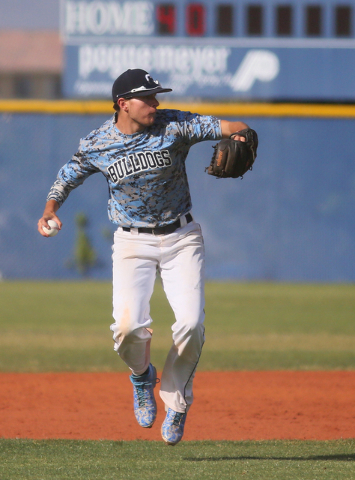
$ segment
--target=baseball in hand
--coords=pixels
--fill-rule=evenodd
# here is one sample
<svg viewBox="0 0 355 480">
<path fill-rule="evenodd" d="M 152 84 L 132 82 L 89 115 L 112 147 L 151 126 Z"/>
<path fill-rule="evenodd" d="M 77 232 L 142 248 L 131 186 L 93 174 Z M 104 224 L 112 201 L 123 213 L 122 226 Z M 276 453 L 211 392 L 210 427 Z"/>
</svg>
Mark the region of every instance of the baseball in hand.
<svg viewBox="0 0 355 480">
<path fill-rule="evenodd" d="M 48 220 L 48 222 L 47 222 L 50 228 L 49 229 L 43 226 L 42 228 L 44 232 L 50 236 L 51 237 L 55 236 L 59 232 L 59 228 L 57 223 L 53 220 Z"/>
</svg>

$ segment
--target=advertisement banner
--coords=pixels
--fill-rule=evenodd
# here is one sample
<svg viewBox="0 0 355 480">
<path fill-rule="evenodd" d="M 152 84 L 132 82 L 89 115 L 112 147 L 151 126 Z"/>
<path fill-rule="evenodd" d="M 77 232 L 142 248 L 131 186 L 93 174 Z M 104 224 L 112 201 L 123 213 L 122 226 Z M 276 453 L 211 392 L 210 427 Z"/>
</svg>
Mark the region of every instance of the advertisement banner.
<svg viewBox="0 0 355 480">
<path fill-rule="evenodd" d="M 355 49 L 335 49 L 331 50 L 302 48 L 246 48 L 196 41 L 192 44 L 187 41 L 183 44 L 150 42 L 148 38 L 143 45 L 130 42 L 114 43 L 87 44 L 66 47 L 66 66 L 64 82 L 65 95 L 69 97 L 110 97 L 112 84 L 121 73 L 129 68 L 141 68 L 147 71 L 164 86 L 172 87 L 173 91 L 170 95 L 192 97 L 273 100 L 342 100 L 355 98 L 355 84 L 349 81 L 355 60 Z M 344 72 L 340 77 L 337 72 Z"/>
</svg>

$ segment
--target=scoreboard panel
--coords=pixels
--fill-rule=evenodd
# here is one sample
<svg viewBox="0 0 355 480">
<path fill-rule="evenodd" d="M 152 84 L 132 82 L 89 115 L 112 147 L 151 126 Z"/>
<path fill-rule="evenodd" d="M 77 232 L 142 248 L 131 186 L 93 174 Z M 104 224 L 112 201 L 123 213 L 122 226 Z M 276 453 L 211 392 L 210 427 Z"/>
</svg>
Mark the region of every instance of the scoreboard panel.
<svg viewBox="0 0 355 480">
<path fill-rule="evenodd" d="M 229 100 L 306 101 L 355 101 L 355 89 L 351 81 L 355 60 L 354 16 L 355 2 L 347 0 L 240 0 L 167 1 L 150 0 L 61 0 L 61 31 L 65 49 L 64 94 L 68 97 L 85 97 L 96 98 L 109 97 L 112 83 L 118 75 L 128 68 L 142 68 L 148 71 L 163 84 L 173 88 L 172 96 Z"/>
</svg>

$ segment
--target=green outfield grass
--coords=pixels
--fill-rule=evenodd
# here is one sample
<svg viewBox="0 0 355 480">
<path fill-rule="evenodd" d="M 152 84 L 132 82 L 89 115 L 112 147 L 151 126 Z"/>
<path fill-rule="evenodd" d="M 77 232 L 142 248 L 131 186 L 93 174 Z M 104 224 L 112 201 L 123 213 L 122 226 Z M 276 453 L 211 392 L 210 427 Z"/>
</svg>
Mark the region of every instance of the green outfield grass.
<svg viewBox="0 0 355 480">
<path fill-rule="evenodd" d="M 355 369 L 355 285 L 248 283 L 227 283 L 209 282 L 206 287 L 206 340 L 199 368 L 205 370 L 268 369 Z M 111 311 L 111 282 L 33 282 L 0 282 L 0 314 L 1 324 L 0 347 L 0 371 L 32 372 L 47 371 L 108 371 L 127 370 L 125 366 L 113 351 L 113 343 L 109 327 L 112 322 Z M 160 370 L 171 343 L 171 327 L 174 317 L 158 280 L 151 304 L 151 313 L 153 321 L 152 359 Z"/>
<path fill-rule="evenodd" d="M 238 479 L 263 480 L 354 480 L 355 440 L 329 441 L 325 442 L 295 441 L 241 442 L 184 442 L 173 448 L 167 447 L 160 442 L 62 441 L 0 440 L 0 480 L 80 480 L 164 480 L 168 479 L 175 480 L 233 480 Z"/>
</svg>

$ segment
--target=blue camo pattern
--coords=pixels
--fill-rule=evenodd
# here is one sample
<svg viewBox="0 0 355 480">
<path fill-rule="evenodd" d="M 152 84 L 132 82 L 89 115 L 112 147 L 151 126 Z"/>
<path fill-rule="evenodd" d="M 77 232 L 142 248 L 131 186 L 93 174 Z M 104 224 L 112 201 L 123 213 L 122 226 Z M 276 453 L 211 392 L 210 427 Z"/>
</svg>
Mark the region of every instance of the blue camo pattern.
<svg viewBox="0 0 355 480">
<path fill-rule="evenodd" d="M 212 116 L 202 116 L 194 113 L 163 109 L 158 110 L 154 124 L 141 132 L 131 135 L 122 134 L 115 126 L 115 116 L 106 121 L 101 127 L 93 131 L 86 137 L 81 139 L 78 151 L 67 164 L 62 167 L 46 199 L 55 199 L 61 206 L 71 191 L 80 185 L 92 174 L 100 172 L 107 178 L 109 192 L 108 211 L 109 219 L 116 225 L 130 227 L 148 227 L 163 226 L 173 222 L 182 215 L 186 214 L 192 207 L 185 165 L 185 161 L 191 146 L 204 140 L 220 140 L 222 136 L 220 120 Z"/>
<path fill-rule="evenodd" d="M 161 428 L 161 432 L 163 440 L 169 445 L 175 445 L 182 439 L 184 432 L 184 428 L 187 414 L 185 413 L 176 412 L 169 407 L 166 416 Z"/>
<path fill-rule="evenodd" d="M 150 363 L 148 373 L 143 380 L 137 379 L 132 375 L 130 379 L 133 385 L 134 407 L 134 411 L 136 419 L 139 425 L 144 428 L 151 428 L 155 421 L 157 413 L 157 406 L 154 394 L 154 389 L 158 381 L 155 367 Z"/>
</svg>

